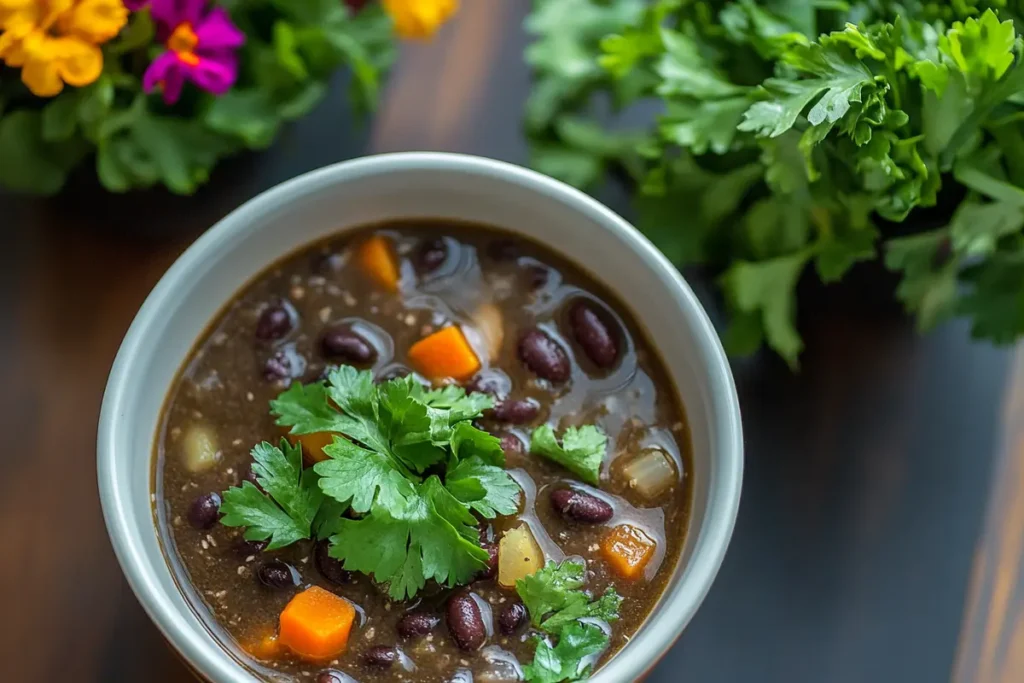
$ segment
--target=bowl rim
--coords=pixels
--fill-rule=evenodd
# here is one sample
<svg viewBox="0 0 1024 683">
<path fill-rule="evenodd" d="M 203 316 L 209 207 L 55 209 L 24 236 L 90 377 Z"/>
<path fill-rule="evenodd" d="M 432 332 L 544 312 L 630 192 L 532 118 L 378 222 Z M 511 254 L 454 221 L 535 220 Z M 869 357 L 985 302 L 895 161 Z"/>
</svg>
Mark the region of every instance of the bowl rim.
<svg viewBox="0 0 1024 683">
<path fill-rule="evenodd" d="M 722 462 L 710 487 L 705 517 L 699 529 L 700 536 L 689 560 L 678 564 L 675 571 L 685 573 L 687 592 L 673 595 L 672 600 L 683 604 L 662 604 L 655 610 L 664 618 L 647 620 L 628 644 L 590 679 L 596 683 L 631 680 L 644 676 L 676 641 L 704 599 L 722 563 L 738 516 L 743 468 L 743 444 L 739 402 L 728 360 L 710 319 L 686 281 L 666 257 L 630 223 L 592 197 L 553 178 L 513 164 L 478 156 L 439 152 L 400 152 L 359 157 L 305 173 L 260 193 L 226 215 L 190 245 L 168 269 L 144 301 L 124 337 L 111 368 L 102 403 L 97 436 L 97 473 L 101 505 L 108 534 L 125 578 L 148 616 L 189 666 L 216 681 L 243 681 L 237 661 L 206 633 L 197 632 L 163 594 L 157 574 L 159 568 L 147 559 L 132 528 L 131 493 L 116 464 L 129 453 L 120 453 L 118 442 L 122 426 L 117 418 L 128 401 L 127 380 L 151 325 L 174 297 L 178 283 L 194 269 L 217 244 L 247 230 L 252 218 L 289 204 L 312 189 L 342 183 L 363 176 L 416 167 L 483 175 L 558 199 L 601 226 L 628 239 L 668 289 L 676 289 L 700 348 L 698 352 L 711 361 L 706 368 L 718 450 L 713 455 Z"/>
</svg>

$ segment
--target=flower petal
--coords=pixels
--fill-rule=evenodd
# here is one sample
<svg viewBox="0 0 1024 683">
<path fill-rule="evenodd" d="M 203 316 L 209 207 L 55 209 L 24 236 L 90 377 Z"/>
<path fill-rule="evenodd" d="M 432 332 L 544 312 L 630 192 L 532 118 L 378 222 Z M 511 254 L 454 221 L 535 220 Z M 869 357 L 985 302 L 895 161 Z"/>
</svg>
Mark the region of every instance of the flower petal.
<svg viewBox="0 0 1024 683">
<path fill-rule="evenodd" d="M 117 35 L 127 22 L 128 11 L 121 0 L 82 0 L 69 12 L 61 18 L 61 25 L 65 32 L 79 36 L 92 43 L 103 43 Z"/>
<path fill-rule="evenodd" d="M 123 0 L 125 7 L 130 11 L 138 11 L 142 9 L 148 5 L 150 0 Z"/>
<path fill-rule="evenodd" d="M 56 62 L 60 76 L 69 85 L 80 87 L 87 85 L 95 81 L 102 72 L 103 64 L 103 56 L 99 47 L 74 38 L 60 38 L 55 41 L 60 55 Z"/>
<path fill-rule="evenodd" d="M 60 93 L 64 84 L 61 78 L 55 61 L 42 58 L 28 58 L 22 68 L 20 78 L 33 94 L 39 97 L 51 97 Z"/>
<path fill-rule="evenodd" d="M 203 10 L 206 5 L 207 0 L 151 0 L 150 10 L 154 19 L 168 29 L 172 30 L 180 24 L 186 22 L 196 25 L 201 19 Z"/>
<path fill-rule="evenodd" d="M 196 35 L 198 39 L 197 52 L 201 53 L 210 50 L 234 49 L 241 46 L 245 41 L 245 36 L 232 22 L 226 10 L 218 7 L 211 10 L 209 14 L 202 20 L 196 29 Z"/>
<path fill-rule="evenodd" d="M 185 81 L 188 70 L 184 68 L 176 68 L 169 71 L 166 78 L 162 83 L 163 93 L 163 100 L 168 105 L 172 105 L 177 102 L 180 97 Z"/>
<path fill-rule="evenodd" d="M 168 51 L 159 55 L 148 67 L 143 77 L 143 89 L 145 93 L 150 93 L 158 87 L 160 83 L 166 81 L 170 72 L 183 67 L 173 52 Z"/>
<path fill-rule="evenodd" d="M 201 55 L 199 63 L 187 71 L 187 78 L 193 82 L 199 87 L 215 95 L 224 95 L 233 85 L 237 77 L 238 65 L 234 55 L 227 53 L 211 55 Z"/>
<path fill-rule="evenodd" d="M 384 9 L 391 16 L 396 33 L 403 38 L 423 39 L 432 37 L 441 24 L 447 21 L 458 8 L 458 0 L 383 0 Z"/>
</svg>

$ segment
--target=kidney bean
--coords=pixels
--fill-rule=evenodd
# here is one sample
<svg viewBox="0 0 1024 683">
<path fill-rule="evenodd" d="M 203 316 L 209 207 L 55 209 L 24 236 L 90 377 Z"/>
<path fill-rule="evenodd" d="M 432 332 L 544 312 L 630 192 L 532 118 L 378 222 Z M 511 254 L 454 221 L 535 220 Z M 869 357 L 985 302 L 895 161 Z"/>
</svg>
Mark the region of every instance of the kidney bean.
<svg viewBox="0 0 1024 683">
<path fill-rule="evenodd" d="M 487 566 L 475 577 L 480 580 L 492 579 L 497 575 L 498 565 L 498 543 L 483 542 L 481 546 L 488 554 Z"/>
<path fill-rule="evenodd" d="M 333 670 L 324 670 L 318 674 L 315 680 L 316 683 L 347 683 L 353 679 L 340 672 Z"/>
<path fill-rule="evenodd" d="M 301 580 L 299 573 L 291 566 L 279 560 L 270 560 L 262 565 L 257 571 L 257 575 L 261 583 L 271 588 L 280 589 L 295 586 L 299 584 Z"/>
<path fill-rule="evenodd" d="M 528 398 L 519 400 L 505 400 L 500 402 L 489 412 L 489 416 L 497 420 L 508 423 L 519 425 L 528 423 L 535 419 L 539 413 L 540 409 L 540 405 L 536 400 Z"/>
<path fill-rule="evenodd" d="M 525 333 L 520 340 L 518 347 L 518 354 L 520 359 L 534 374 L 543 379 L 558 383 L 568 380 L 570 376 L 570 363 L 565 351 L 559 344 L 546 333 L 538 328 L 534 328 Z"/>
<path fill-rule="evenodd" d="M 203 530 L 211 528 L 219 519 L 219 508 L 221 504 L 221 498 L 218 493 L 212 492 L 198 497 L 193 501 L 188 510 L 187 517 L 190 525 L 199 530 Z"/>
<path fill-rule="evenodd" d="M 377 357 L 376 349 L 363 337 L 346 325 L 327 329 L 321 339 L 321 348 L 325 356 L 329 358 L 340 360 L 353 365 L 367 365 L 372 363 Z"/>
<path fill-rule="evenodd" d="M 400 660 L 397 650 L 393 647 L 380 645 L 372 647 L 364 653 L 362 659 L 367 665 L 379 668 L 388 668 Z"/>
<path fill-rule="evenodd" d="M 397 623 L 396 628 L 400 636 L 404 638 L 412 638 L 425 636 L 431 632 L 440 622 L 440 618 L 436 615 L 424 612 L 411 612 L 404 615 Z"/>
<path fill-rule="evenodd" d="M 279 350 L 265 362 L 263 374 L 265 379 L 269 381 L 274 381 L 287 379 L 291 377 L 293 371 L 290 356 L 282 350 Z"/>
<path fill-rule="evenodd" d="M 520 438 L 513 434 L 505 434 L 501 436 L 501 448 L 506 454 L 511 453 L 515 453 L 520 454 L 524 452 L 525 446 Z"/>
<path fill-rule="evenodd" d="M 452 596 L 449 600 L 447 606 L 447 623 L 449 631 L 457 646 L 464 651 L 474 651 L 482 647 L 486 639 L 486 631 L 481 612 L 477 603 L 468 592 L 463 591 Z"/>
<path fill-rule="evenodd" d="M 258 320 L 255 333 L 256 338 L 262 341 L 273 341 L 283 338 L 292 330 L 295 321 L 290 307 L 282 301 L 265 307 Z"/>
<path fill-rule="evenodd" d="M 351 573 L 344 569 L 342 561 L 330 556 L 329 551 L 330 543 L 325 540 L 317 542 L 314 553 L 314 562 L 318 570 L 322 576 L 333 583 L 340 585 L 350 583 L 352 578 Z"/>
<path fill-rule="evenodd" d="M 572 521 L 588 524 L 598 524 L 606 522 L 611 519 L 614 513 L 613 508 L 606 502 L 590 494 L 572 489 L 554 489 L 550 495 L 551 504 L 562 516 Z"/>
<path fill-rule="evenodd" d="M 618 344 L 614 335 L 605 321 L 591 305 L 583 301 L 578 301 L 570 307 L 569 316 L 574 338 L 594 364 L 601 368 L 608 368 L 614 365 L 618 356 Z"/>
<path fill-rule="evenodd" d="M 428 274 L 437 270 L 448 259 L 448 247 L 446 242 L 442 239 L 430 239 L 423 243 L 418 249 L 415 255 L 414 260 L 415 267 L 418 273 L 423 274 Z"/>
<path fill-rule="evenodd" d="M 506 635 L 512 635 L 518 631 L 528 619 L 528 612 L 525 606 L 520 602 L 514 602 L 509 604 L 501 611 L 498 621 L 500 631 Z"/>
</svg>

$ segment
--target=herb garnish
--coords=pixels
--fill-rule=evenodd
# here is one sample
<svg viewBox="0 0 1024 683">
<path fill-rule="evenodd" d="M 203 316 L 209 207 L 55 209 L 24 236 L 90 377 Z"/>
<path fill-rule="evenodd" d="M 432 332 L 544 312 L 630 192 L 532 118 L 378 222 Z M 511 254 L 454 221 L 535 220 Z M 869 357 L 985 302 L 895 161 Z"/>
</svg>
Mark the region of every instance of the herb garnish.
<svg viewBox="0 0 1024 683">
<path fill-rule="evenodd" d="M 531 452 L 541 455 L 562 465 L 582 478 L 585 482 L 595 486 L 599 484 L 600 468 L 606 451 L 607 437 L 601 430 L 591 424 L 579 428 L 573 427 L 566 428 L 560 445 L 551 426 L 544 425 L 535 429 L 531 437 Z"/>
<path fill-rule="evenodd" d="M 591 664 L 585 658 L 602 653 L 609 645 L 609 635 L 596 621 L 612 622 L 618 619 L 618 612 L 622 599 L 611 586 L 598 600 L 582 589 L 585 583 L 585 564 L 572 560 L 567 560 L 557 565 L 550 564 L 537 572 L 516 582 L 517 592 L 530 613 L 533 625 L 555 638 L 554 645 L 548 637 L 539 637 L 533 662 L 523 668 L 526 680 L 532 683 L 556 683 L 579 680 L 588 676 Z"/>
<path fill-rule="evenodd" d="M 264 443 L 254 449 L 256 478 L 269 496 L 247 482 L 224 493 L 224 525 L 247 526 L 246 539 L 259 540 L 274 537 L 270 547 L 278 548 L 313 534 L 331 541 L 330 555 L 344 561 L 345 569 L 362 572 L 389 586 L 389 595 L 396 600 L 414 596 L 430 579 L 451 586 L 468 582 L 486 564 L 488 553 L 480 547 L 475 512 L 486 518 L 515 513 L 519 504 L 519 488 L 503 468 L 504 458 L 499 439 L 470 424 L 494 403 L 486 394 L 469 394 L 454 386 L 428 391 L 411 378 L 395 379 L 377 386 L 370 372 L 343 366 L 330 372 L 326 383 L 294 384 L 270 404 L 278 423 L 295 435 L 323 432 L 337 433 L 333 443 L 323 448 L 329 459 L 302 471 L 301 449 L 283 442 L 280 450 Z M 358 514 L 356 520 L 342 516 L 349 509 Z"/>
</svg>

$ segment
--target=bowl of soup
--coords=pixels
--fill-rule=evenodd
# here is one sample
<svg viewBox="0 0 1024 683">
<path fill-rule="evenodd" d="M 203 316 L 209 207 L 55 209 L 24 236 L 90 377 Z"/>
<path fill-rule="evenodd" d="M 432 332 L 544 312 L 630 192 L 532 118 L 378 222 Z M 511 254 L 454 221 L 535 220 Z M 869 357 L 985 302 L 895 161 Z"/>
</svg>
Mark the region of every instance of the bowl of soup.
<svg viewBox="0 0 1024 683">
<path fill-rule="evenodd" d="M 430 682 L 636 680 L 664 654 L 694 615 L 722 562 L 738 510 L 742 467 L 741 419 L 729 366 L 706 314 L 677 270 L 629 224 L 591 198 L 550 178 L 502 162 L 452 154 L 408 153 L 356 159 L 301 176 L 252 199 L 213 227 L 180 257 L 153 290 L 127 333 L 111 371 L 98 428 L 98 477 L 106 524 L 126 579 L 156 625 L 193 671 L 209 681 Z"/>
</svg>

